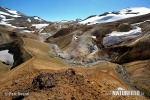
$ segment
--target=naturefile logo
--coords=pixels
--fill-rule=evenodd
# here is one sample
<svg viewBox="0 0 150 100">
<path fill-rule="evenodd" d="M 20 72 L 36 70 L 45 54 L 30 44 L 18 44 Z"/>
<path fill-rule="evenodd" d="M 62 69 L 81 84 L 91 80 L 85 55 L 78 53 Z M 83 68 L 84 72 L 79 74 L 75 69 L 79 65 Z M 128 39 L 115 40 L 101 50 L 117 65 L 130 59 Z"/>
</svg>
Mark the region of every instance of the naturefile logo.
<svg viewBox="0 0 150 100">
<path fill-rule="evenodd" d="M 118 87 L 120 88 L 118 88 L 110 93 L 106 93 L 105 95 L 112 96 L 138 96 L 142 95 L 143 97 L 144 94 L 145 93 L 138 90 L 126 90 L 122 88 Z"/>
</svg>

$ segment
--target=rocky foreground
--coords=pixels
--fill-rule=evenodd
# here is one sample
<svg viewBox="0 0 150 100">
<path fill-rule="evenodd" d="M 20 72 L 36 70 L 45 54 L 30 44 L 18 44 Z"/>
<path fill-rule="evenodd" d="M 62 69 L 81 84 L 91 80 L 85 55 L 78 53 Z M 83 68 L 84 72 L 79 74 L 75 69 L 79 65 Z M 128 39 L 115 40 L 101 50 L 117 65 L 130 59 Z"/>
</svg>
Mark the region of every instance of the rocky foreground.
<svg viewBox="0 0 150 100">
<path fill-rule="evenodd" d="M 120 78 L 116 72 L 117 64 L 104 62 L 100 63 L 96 65 L 85 68 L 78 66 L 70 66 L 66 65 L 62 62 L 61 61 L 54 58 L 52 58 L 48 55 L 49 51 L 48 45 L 47 43 L 43 43 L 30 39 L 24 38 L 25 45 L 24 47 L 27 51 L 32 57 L 31 59 L 18 66 L 7 72 L 6 73 L 1 75 L 0 86 L 0 90 L 4 92 L 0 94 L 1 99 L 25 99 L 88 99 L 122 99 L 127 99 L 125 100 L 134 99 L 141 99 L 146 100 L 146 98 L 141 96 L 106 96 L 114 90 L 116 90 L 121 87 L 122 88 L 126 90 L 131 90 L 131 88 L 126 85 Z"/>
</svg>

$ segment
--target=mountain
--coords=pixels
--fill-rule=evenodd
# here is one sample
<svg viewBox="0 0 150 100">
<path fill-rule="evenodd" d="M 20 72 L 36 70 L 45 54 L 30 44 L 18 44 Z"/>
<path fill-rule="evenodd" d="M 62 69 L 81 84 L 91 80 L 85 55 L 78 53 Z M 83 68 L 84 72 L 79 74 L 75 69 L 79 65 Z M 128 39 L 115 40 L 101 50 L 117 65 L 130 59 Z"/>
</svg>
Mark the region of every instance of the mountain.
<svg viewBox="0 0 150 100">
<path fill-rule="evenodd" d="M 137 16 L 144 15 L 150 13 L 150 8 L 140 7 L 135 7 L 133 8 L 127 8 L 119 11 L 113 12 L 107 12 L 103 14 L 99 15 L 94 15 L 90 16 L 84 20 L 83 20 L 80 22 L 78 23 L 83 24 L 91 24 L 89 25 L 94 24 L 101 23 L 112 22 L 123 19 L 128 18 L 134 17 Z"/>
<path fill-rule="evenodd" d="M 77 24 L 77 22 L 73 21 L 69 21 L 65 20 L 58 22 L 49 22 L 44 20 L 37 16 L 28 16 L 18 11 L 11 10 L 7 8 L 3 7 L 0 6 L 0 28 L 4 30 L 8 30 L 18 32 L 20 32 L 24 34 L 25 33 L 29 33 L 38 34 L 40 36 L 40 40 L 43 41 L 45 41 L 46 38 L 52 35 L 58 30 L 62 28 L 67 28 L 75 24 Z"/>
<path fill-rule="evenodd" d="M 40 100 L 60 100 L 106 100 L 148 100 L 150 97 L 150 36 L 150 12 L 149 14 L 140 8 L 141 15 L 134 10 L 134 14 L 133 14 L 133 10 L 122 10 L 119 12 L 112 12 L 111 15 L 115 16 L 117 21 L 107 22 L 95 24 L 92 23 L 87 25 L 78 23 L 76 23 L 82 21 L 78 18 L 77 21 L 69 21 L 65 20 L 58 22 L 46 22 L 37 16 L 32 17 L 25 15 L 20 12 L 1 7 L 0 14 L 1 18 L 0 23 L 0 71 L 0 100 L 36 100 L 37 98 Z M 125 15 L 126 12 L 131 13 L 128 15 L 139 15 L 121 19 L 117 16 Z M 136 95 L 125 94 L 117 95 L 125 91 L 132 94 L 134 92 L 139 93 Z M 105 13 L 97 17 L 106 17 L 110 15 L 110 13 Z M 93 15 L 88 17 L 85 21 L 98 16 Z M 115 92 L 117 92 L 115 96 Z"/>
<path fill-rule="evenodd" d="M 19 32 L 26 35 L 25 33 L 31 33 L 40 35 L 40 40 L 42 41 L 46 40 L 44 39 L 48 37 L 51 35 L 50 32 L 51 27 L 55 27 L 54 26 L 54 23 L 46 21 L 37 16 L 28 16 L 18 11 L 7 9 L 9 8 L 1 7 L 0 5 L 0 28 L 3 30 L 18 32 Z M 58 30 L 53 28 L 53 31 L 55 31 Z"/>
<path fill-rule="evenodd" d="M 84 25 L 80 24 L 77 26 L 71 27 L 66 29 L 62 29 L 58 31 L 53 35 L 51 37 L 47 38 L 46 42 L 51 44 L 50 47 L 50 55 L 53 57 L 59 58 L 71 66 L 77 66 L 89 68 L 90 70 L 96 67 L 97 68 L 102 71 L 105 70 L 105 73 L 117 73 L 123 80 L 132 90 L 137 90 L 135 89 L 142 91 L 148 98 L 150 95 L 149 93 L 150 89 L 150 85 L 148 85 L 150 82 L 149 74 L 148 74 L 150 70 L 150 64 L 149 66 L 150 58 L 150 54 L 149 50 L 150 46 L 150 13 L 146 12 L 145 11 L 145 7 L 144 10 L 139 10 L 141 14 L 130 14 L 132 15 L 136 15 L 131 17 L 123 17 L 116 19 L 111 22 L 107 22 L 95 24 L 92 23 L 88 25 Z M 122 10 L 119 14 L 119 16 L 125 15 L 126 10 Z M 84 20 L 86 21 L 93 18 L 93 19 L 98 17 L 94 15 L 92 15 L 88 19 Z M 112 63 L 117 64 L 116 66 L 118 67 L 113 67 Z M 107 64 L 104 67 L 102 64 L 101 66 L 102 62 Z M 104 14 L 106 15 L 100 15 L 103 17 L 111 14 Z M 112 14 L 117 18 L 117 14 Z M 111 68 L 106 71 L 107 67 Z M 128 11 L 128 12 L 132 13 L 134 12 L 132 11 Z M 126 98 L 127 100 L 132 98 Z M 110 80 L 113 81 L 114 79 Z M 83 22 L 78 22 L 81 23 Z M 141 99 L 136 99 L 139 100 Z"/>
<path fill-rule="evenodd" d="M 0 22 L 1 20 L 0 24 L 11 25 L 11 24 L 14 25 L 21 24 L 21 22 L 26 23 L 46 23 L 46 21 L 36 16 L 30 17 L 32 16 L 27 16 L 24 14 L 20 12 L 8 9 L 9 8 L 1 7 L 0 5 Z"/>
</svg>

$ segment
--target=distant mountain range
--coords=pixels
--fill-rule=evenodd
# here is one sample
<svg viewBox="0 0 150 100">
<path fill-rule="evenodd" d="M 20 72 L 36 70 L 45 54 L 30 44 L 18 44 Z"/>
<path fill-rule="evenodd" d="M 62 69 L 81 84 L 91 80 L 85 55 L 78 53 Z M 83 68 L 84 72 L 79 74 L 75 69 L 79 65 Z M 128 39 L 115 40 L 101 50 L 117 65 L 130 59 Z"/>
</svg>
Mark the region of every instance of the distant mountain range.
<svg viewBox="0 0 150 100">
<path fill-rule="evenodd" d="M 122 10 L 110 12 L 106 12 L 102 14 L 98 15 L 92 15 L 83 20 L 81 19 L 76 19 L 76 22 L 79 22 L 81 24 L 88 24 L 88 25 L 100 23 L 112 22 L 123 19 L 137 16 L 144 15 L 150 13 L 150 8 L 142 7 L 130 7 L 132 8 L 127 8 Z M 7 8 L 0 6 L 0 24 L 6 25 L 15 24 L 26 23 L 26 24 L 31 23 L 41 24 L 42 23 L 46 23 L 48 22 L 44 20 L 37 16 L 28 16 L 18 11 L 11 10 Z M 63 22 L 65 21 L 61 21 L 59 22 Z M 66 20 L 65 22 L 67 22 Z"/>
<path fill-rule="evenodd" d="M 119 20 L 132 17 L 143 15 L 150 13 L 150 9 L 149 8 L 141 7 L 136 7 L 132 8 L 128 8 L 118 11 L 111 12 L 107 12 L 103 14 L 99 15 L 92 15 L 81 21 L 80 20 L 80 24 L 90 24 L 88 25 L 99 23 L 113 22 Z"/>
</svg>

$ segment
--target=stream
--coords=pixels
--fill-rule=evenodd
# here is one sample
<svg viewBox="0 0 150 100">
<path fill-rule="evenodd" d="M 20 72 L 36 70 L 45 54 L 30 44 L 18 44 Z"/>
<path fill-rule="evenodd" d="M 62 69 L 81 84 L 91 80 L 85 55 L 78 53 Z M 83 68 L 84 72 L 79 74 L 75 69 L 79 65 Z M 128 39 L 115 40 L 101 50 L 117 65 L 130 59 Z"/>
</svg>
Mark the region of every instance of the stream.
<svg viewBox="0 0 150 100">
<path fill-rule="evenodd" d="M 119 70 L 118 72 L 116 68 L 114 69 L 116 73 L 125 84 L 132 90 L 137 90 L 135 87 L 130 84 L 130 78 L 129 74 L 125 71 L 123 66 L 119 64 L 117 64 L 119 69 Z M 99 63 L 103 62 L 112 63 L 107 60 L 109 59 L 101 59 L 91 63 L 82 64 L 78 64 L 72 63 L 73 62 L 65 59 L 63 59 L 59 57 L 54 57 L 57 59 L 58 59 L 62 60 L 65 64 L 73 66 L 77 66 L 86 67 L 98 64 Z"/>
<path fill-rule="evenodd" d="M 130 84 L 130 77 L 128 73 L 125 72 L 127 71 L 125 71 L 123 66 L 118 64 L 118 66 L 120 69 L 119 73 L 118 70 L 117 72 L 115 68 L 115 71 L 119 76 L 122 81 L 129 87 L 131 88 L 129 89 L 136 90 L 137 90 L 135 87 Z"/>
<path fill-rule="evenodd" d="M 80 61 L 82 62 L 76 62 L 78 61 L 74 62 L 74 59 L 66 59 L 67 57 L 67 55 L 64 55 L 56 44 L 52 44 L 50 48 L 51 51 L 49 51 L 55 54 L 53 54 L 55 58 L 61 60 L 67 65 L 75 66 L 86 67 L 98 64 L 99 63 L 104 62 L 111 63 L 107 57 L 100 59 L 99 59 L 92 61 L 88 62 L 84 62 Z M 135 87 L 130 84 L 130 77 L 128 73 L 125 72 L 127 71 L 125 71 L 123 66 L 119 64 L 115 63 L 118 65 L 118 68 L 114 68 L 114 70 L 118 76 L 119 76 L 123 83 L 125 83 L 129 88 L 133 90 L 137 90 Z"/>
</svg>

